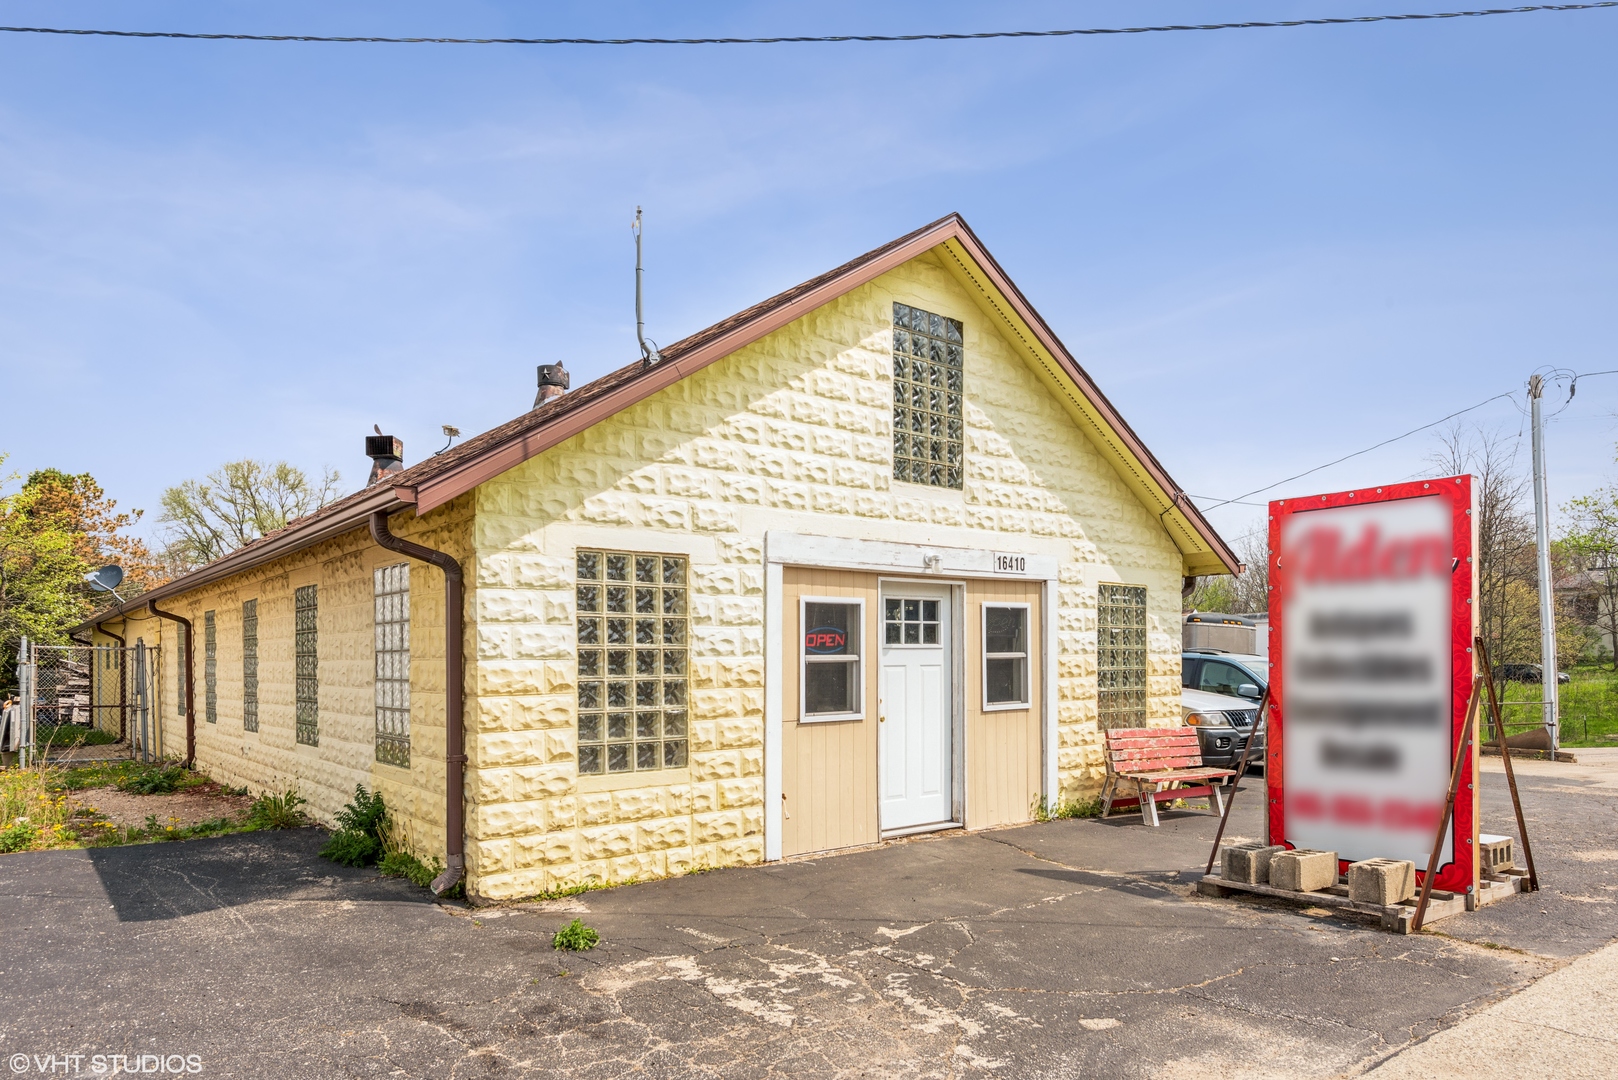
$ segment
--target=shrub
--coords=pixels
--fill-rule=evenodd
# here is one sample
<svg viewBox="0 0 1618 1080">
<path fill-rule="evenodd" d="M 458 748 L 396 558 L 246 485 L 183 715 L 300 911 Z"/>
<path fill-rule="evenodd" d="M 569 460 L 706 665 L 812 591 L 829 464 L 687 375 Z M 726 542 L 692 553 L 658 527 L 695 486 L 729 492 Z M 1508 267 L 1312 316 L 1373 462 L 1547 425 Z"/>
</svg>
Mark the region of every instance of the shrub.
<svg viewBox="0 0 1618 1080">
<path fill-rule="evenodd" d="M 342 865 L 359 867 L 375 864 L 384 854 L 384 837 L 390 835 L 386 806 L 381 792 L 369 792 L 361 785 L 356 785 L 354 799 L 335 815 L 339 828 L 320 851 L 320 855 Z"/>
<path fill-rule="evenodd" d="M 247 824 L 251 829 L 284 829 L 300 827 L 305 823 L 305 814 L 298 807 L 306 802 L 293 787 L 280 794 L 266 793 L 254 801 L 248 811 Z"/>
<path fill-rule="evenodd" d="M 553 949 L 572 951 L 585 951 L 593 948 L 599 943 L 600 937 L 596 930 L 583 924 L 579 919 L 576 918 L 553 935 Z"/>
<path fill-rule="evenodd" d="M 442 863 L 435 857 L 430 863 L 425 863 L 407 851 L 393 850 L 384 855 L 379 864 L 379 869 L 384 876 L 395 877 L 403 877 L 420 887 L 428 887 L 443 869 Z"/>
<path fill-rule="evenodd" d="M 332 834 L 319 853 L 321 857 L 345 866 L 362 867 L 374 864 L 380 855 L 380 845 L 376 838 L 367 833 L 349 829 L 342 829 Z"/>
<path fill-rule="evenodd" d="M 159 766 L 145 768 L 117 781 L 118 789 L 127 793 L 145 795 L 166 794 L 202 783 L 202 779 L 182 765 Z"/>
</svg>

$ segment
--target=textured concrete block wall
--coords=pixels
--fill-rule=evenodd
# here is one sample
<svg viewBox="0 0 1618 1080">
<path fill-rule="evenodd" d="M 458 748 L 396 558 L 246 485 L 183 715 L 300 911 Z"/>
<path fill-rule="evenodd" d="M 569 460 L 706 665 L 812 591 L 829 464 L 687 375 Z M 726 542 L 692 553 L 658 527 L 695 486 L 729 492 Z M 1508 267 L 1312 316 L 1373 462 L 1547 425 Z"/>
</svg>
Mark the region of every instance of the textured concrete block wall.
<svg viewBox="0 0 1618 1080">
<path fill-rule="evenodd" d="M 766 529 L 1055 554 L 1061 561 L 1058 626 L 1059 769 L 1066 798 L 1096 791 L 1103 775 L 1096 724 L 1096 591 L 1102 581 L 1148 587 L 1150 716 L 1154 722 L 1178 722 L 1181 557 L 1161 528 L 969 293 L 934 256 L 905 265 L 478 488 L 475 520 L 477 705 L 471 716 L 472 887 L 488 896 L 512 898 L 595 879 L 606 883 L 763 859 L 763 537 Z M 689 769 L 604 779 L 577 777 L 575 757 L 574 552 L 582 545 L 691 555 L 693 715 Z M 960 493 L 892 481 L 891 305 L 895 300 L 963 320 L 966 334 L 966 484 Z"/>
<path fill-rule="evenodd" d="M 255 794 L 297 788 L 312 818 L 329 824 L 359 783 L 382 792 L 395 818 L 404 826 L 421 857 L 444 856 L 444 577 L 438 569 L 377 548 L 363 527 L 271 563 L 171 599 L 165 607 L 194 621 L 197 766 L 221 783 L 247 787 Z M 411 562 L 411 766 L 409 770 L 375 762 L 373 568 L 405 561 Z M 305 583 L 318 585 L 319 746 L 301 745 L 295 740 L 294 590 Z M 394 534 L 452 553 L 470 569 L 470 495 L 417 520 L 409 511 L 393 517 Z M 258 600 L 258 732 L 245 731 L 243 719 L 242 602 Z M 205 691 L 204 612 L 215 611 L 217 650 L 217 723 L 206 723 Z M 184 720 L 174 711 L 176 662 L 165 656 L 165 753 L 184 755 Z M 130 620 L 131 633 L 150 636 L 159 623 Z M 175 652 L 173 623 L 164 623 L 165 653 Z"/>
</svg>

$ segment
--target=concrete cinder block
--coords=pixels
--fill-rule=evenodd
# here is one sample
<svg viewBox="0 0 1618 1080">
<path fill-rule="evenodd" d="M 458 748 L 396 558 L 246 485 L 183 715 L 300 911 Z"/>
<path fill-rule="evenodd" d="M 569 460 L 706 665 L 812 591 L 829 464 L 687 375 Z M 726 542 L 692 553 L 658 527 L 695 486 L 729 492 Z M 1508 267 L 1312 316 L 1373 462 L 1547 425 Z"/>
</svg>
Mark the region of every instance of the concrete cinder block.
<svg viewBox="0 0 1618 1080">
<path fill-rule="evenodd" d="M 1480 872 L 1486 874 L 1501 874 L 1514 866 L 1514 851 L 1512 837 L 1494 834 L 1479 834 Z"/>
<path fill-rule="evenodd" d="M 1221 856 L 1222 877 L 1227 880 L 1253 884 L 1264 884 L 1270 882 L 1270 865 L 1273 855 L 1286 850 L 1282 845 L 1263 845 L 1255 843 L 1246 843 L 1224 847 Z"/>
<path fill-rule="evenodd" d="M 1374 858 L 1353 863 L 1348 867 L 1347 876 L 1350 900 L 1386 906 L 1399 903 L 1412 897 L 1415 891 L 1415 865 L 1412 861 Z"/>
<path fill-rule="evenodd" d="M 1294 891 L 1308 892 L 1321 890 L 1335 884 L 1337 879 L 1337 853 L 1302 848 L 1275 853 L 1270 860 L 1270 884 L 1278 888 Z"/>
</svg>

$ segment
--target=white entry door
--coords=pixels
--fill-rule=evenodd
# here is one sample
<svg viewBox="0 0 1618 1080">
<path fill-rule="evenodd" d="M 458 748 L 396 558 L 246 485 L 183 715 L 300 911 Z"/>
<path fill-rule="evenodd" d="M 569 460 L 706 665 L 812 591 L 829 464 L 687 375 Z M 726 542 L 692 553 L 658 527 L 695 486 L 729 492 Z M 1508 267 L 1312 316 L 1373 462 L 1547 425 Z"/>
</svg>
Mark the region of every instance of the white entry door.
<svg viewBox="0 0 1618 1080">
<path fill-rule="evenodd" d="M 880 828 L 885 832 L 951 822 L 953 814 L 952 783 L 953 773 L 949 587 L 945 586 L 896 584 L 883 587 L 879 722 Z"/>
</svg>

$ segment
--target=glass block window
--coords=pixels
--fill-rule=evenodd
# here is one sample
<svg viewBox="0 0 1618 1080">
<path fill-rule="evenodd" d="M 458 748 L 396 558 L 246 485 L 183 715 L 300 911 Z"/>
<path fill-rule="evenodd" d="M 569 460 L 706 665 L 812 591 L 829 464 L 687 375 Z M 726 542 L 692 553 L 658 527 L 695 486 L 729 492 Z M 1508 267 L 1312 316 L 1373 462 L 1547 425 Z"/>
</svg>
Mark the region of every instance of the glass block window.
<svg viewBox="0 0 1618 1080">
<path fill-rule="evenodd" d="M 1142 727 L 1146 721 L 1146 588 L 1141 586 L 1101 584 L 1098 591 L 1098 722 L 1101 729 Z"/>
<path fill-rule="evenodd" d="M 1027 605 L 1001 605 L 985 604 L 983 608 L 983 681 L 985 710 L 1025 708 L 1030 704 L 1029 683 L 1028 621 L 1029 609 Z"/>
<path fill-rule="evenodd" d="M 318 592 L 316 584 L 296 588 L 294 612 L 295 708 L 295 734 L 297 743 L 313 746 L 319 745 L 318 707 Z"/>
<path fill-rule="evenodd" d="M 242 608 L 243 705 L 243 720 L 244 730 L 258 732 L 258 625 L 256 599 L 244 601 Z"/>
<path fill-rule="evenodd" d="M 377 761 L 408 769 L 410 762 L 410 739 L 409 718 L 410 696 L 409 641 L 410 618 L 409 595 L 409 563 L 402 563 L 378 568 L 374 572 L 375 710 L 375 757 Z"/>
<path fill-rule="evenodd" d="M 928 599 L 906 599 L 889 597 L 884 599 L 884 619 L 885 645 L 914 645 L 918 644 L 935 645 L 939 643 L 939 601 Z"/>
<path fill-rule="evenodd" d="M 893 304 L 894 465 L 893 476 L 896 480 L 960 490 L 963 486 L 963 323 L 902 304 Z"/>
<path fill-rule="evenodd" d="M 584 775 L 686 767 L 688 751 L 689 703 L 689 633 L 687 560 L 682 556 L 582 550 L 577 553 L 578 723 L 578 769 Z"/>
<path fill-rule="evenodd" d="M 215 611 L 205 611 L 204 616 L 205 652 L 204 681 L 205 685 L 205 718 L 207 723 L 217 724 L 217 640 Z"/>
</svg>

